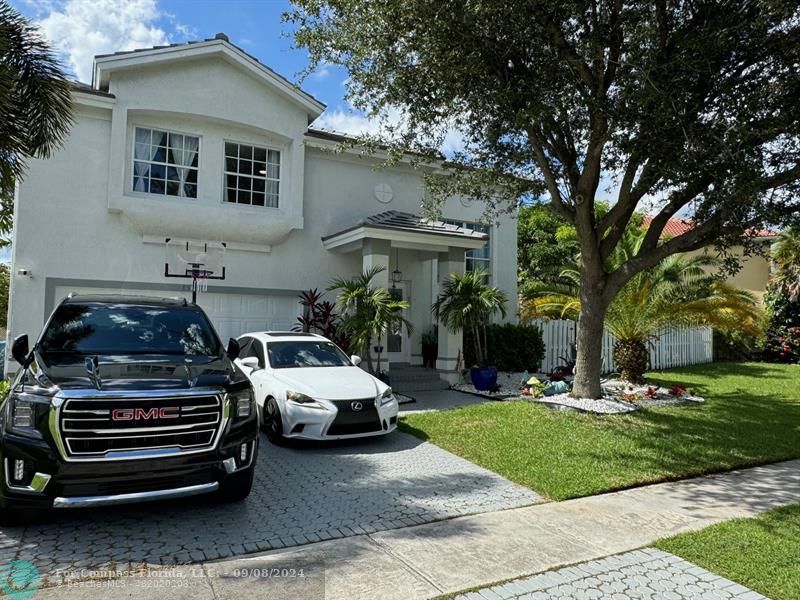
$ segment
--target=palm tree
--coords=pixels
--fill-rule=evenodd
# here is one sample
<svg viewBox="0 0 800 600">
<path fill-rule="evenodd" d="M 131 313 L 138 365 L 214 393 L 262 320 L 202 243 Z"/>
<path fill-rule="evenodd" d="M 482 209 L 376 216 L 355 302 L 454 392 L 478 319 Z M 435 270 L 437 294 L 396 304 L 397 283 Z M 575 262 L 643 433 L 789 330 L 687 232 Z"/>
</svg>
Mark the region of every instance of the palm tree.
<svg viewBox="0 0 800 600">
<path fill-rule="evenodd" d="M 486 366 L 488 362 L 486 338 L 486 324 L 496 313 L 506 317 L 507 296 L 503 291 L 487 285 L 488 272 L 484 269 L 478 268 L 460 275 L 453 273 L 445 282 L 441 291 L 432 307 L 433 315 L 451 332 L 469 331 L 473 340 L 475 356 L 480 366 Z"/>
<path fill-rule="evenodd" d="M 386 288 L 374 287 L 373 280 L 376 275 L 386 269 L 383 267 L 374 267 L 351 279 L 338 277 L 332 280 L 326 290 L 338 292 L 336 306 L 341 316 L 340 327 L 343 333 L 349 336 L 353 347 L 362 349 L 366 356 L 368 366 L 371 372 L 381 372 L 380 358 L 378 362 L 377 371 L 373 370 L 370 348 L 373 339 L 379 339 L 393 327 L 404 327 L 410 335 L 413 329 L 412 324 L 402 316 L 402 311 L 409 308 L 408 302 L 394 299 Z"/>
<path fill-rule="evenodd" d="M 752 293 L 734 287 L 707 272 L 706 267 L 716 266 L 718 262 L 714 257 L 703 255 L 672 255 L 650 270 L 637 275 L 623 288 L 610 305 L 605 320 L 606 330 L 614 336 L 614 359 L 623 379 L 637 383 L 641 382 L 648 365 L 649 352 L 647 344 L 664 328 L 683 326 L 707 325 L 723 332 L 743 332 L 756 337 L 762 332 L 763 315 Z M 521 311 L 523 318 L 557 318 L 577 320 L 580 307 L 579 297 L 556 288 L 524 301 Z M 641 234 L 631 234 L 620 252 L 634 256 L 643 238 Z M 578 271 L 566 270 L 561 274 L 564 278 L 578 281 Z"/>
<path fill-rule="evenodd" d="M 0 200 L 0 226 L 10 230 L 11 212 L 10 208 L 16 179 L 22 176 L 26 159 L 32 157 L 47 158 L 62 142 L 69 130 L 72 119 L 70 85 L 48 44 L 28 21 L 4 1 L 0 0 L 0 116 Z"/>
<path fill-rule="evenodd" d="M 772 255 L 774 267 L 772 282 L 776 288 L 793 302 L 800 299 L 800 227 L 795 227 L 782 232 L 774 245 Z"/>
</svg>

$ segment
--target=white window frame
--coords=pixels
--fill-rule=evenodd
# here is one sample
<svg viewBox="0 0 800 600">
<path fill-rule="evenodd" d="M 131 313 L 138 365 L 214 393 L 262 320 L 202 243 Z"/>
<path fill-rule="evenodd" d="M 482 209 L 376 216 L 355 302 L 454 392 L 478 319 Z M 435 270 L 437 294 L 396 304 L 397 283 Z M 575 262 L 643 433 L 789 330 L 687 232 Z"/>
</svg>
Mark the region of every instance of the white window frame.
<svg viewBox="0 0 800 600">
<path fill-rule="evenodd" d="M 445 222 L 454 225 L 465 228 L 476 230 L 475 227 L 485 228 L 487 231 L 481 231 L 489 236 L 484 247 L 488 252 L 488 257 L 476 257 L 472 255 L 475 250 L 469 249 L 465 250 L 465 270 L 472 270 L 467 268 L 471 261 L 473 266 L 477 264 L 484 267 L 491 276 L 492 270 L 492 260 L 493 254 L 491 245 L 493 240 L 493 226 L 476 222 L 465 221 L 454 219 L 445 219 Z"/>
<path fill-rule="evenodd" d="M 284 160 L 284 149 L 273 145 L 227 138 L 222 140 L 222 204 L 237 207 L 248 207 L 271 210 L 280 210 L 283 204 Z M 262 149 L 266 151 L 265 162 L 266 174 L 262 176 L 255 173 L 249 175 L 238 172 L 232 172 L 227 170 L 227 153 L 226 148 L 227 144 L 236 144 L 238 148 L 237 153 L 238 162 L 241 146 L 248 146 L 254 149 Z M 237 182 L 237 202 L 230 202 L 227 197 L 229 187 L 228 182 L 228 175 L 238 177 L 248 177 L 252 180 L 259 180 L 264 181 L 264 205 L 252 204 L 254 190 L 240 190 L 250 192 L 251 204 L 239 203 L 238 198 L 238 178 Z M 269 151 L 277 152 L 279 160 L 278 165 L 279 174 L 277 179 L 268 177 Z M 268 202 L 270 197 L 267 189 L 270 181 L 278 183 L 278 190 L 275 206 L 270 206 Z M 255 161 L 253 157 L 252 161 L 255 169 Z"/>
<path fill-rule="evenodd" d="M 132 124 L 130 146 L 130 159 L 128 163 L 130 170 L 128 174 L 128 183 L 131 193 L 138 195 L 163 199 L 165 198 L 192 201 L 198 200 L 200 196 L 200 169 L 203 140 L 201 135 L 195 132 L 180 131 L 156 125 L 140 124 Z M 166 182 L 168 182 L 165 171 L 165 189 L 163 194 L 150 192 L 151 191 L 144 192 L 135 189 L 135 162 L 144 162 L 150 164 L 164 165 L 166 170 L 169 166 L 177 167 L 182 165 L 176 165 L 165 162 L 164 163 L 148 160 L 136 160 L 136 129 L 146 129 L 150 131 L 158 131 L 177 135 L 193 137 L 198 140 L 197 157 L 197 167 L 185 167 L 197 171 L 197 182 L 195 183 L 196 193 L 195 197 L 180 195 L 167 194 Z"/>
</svg>

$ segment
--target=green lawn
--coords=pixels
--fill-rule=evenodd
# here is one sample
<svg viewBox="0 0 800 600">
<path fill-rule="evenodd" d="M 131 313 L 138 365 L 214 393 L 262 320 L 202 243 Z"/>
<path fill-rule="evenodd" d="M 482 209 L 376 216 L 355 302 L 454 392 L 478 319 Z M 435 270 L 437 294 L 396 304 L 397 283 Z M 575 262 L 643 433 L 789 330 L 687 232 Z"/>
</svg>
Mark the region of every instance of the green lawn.
<svg viewBox="0 0 800 600">
<path fill-rule="evenodd" d="M 714 573 L 735 581 L 775 600 L 800 598 L 800 504 L 772 510 L 756 518 L 727 521 L 700 531 L 683 534 L 658 542 L 656 546 L 701 566 Z"/>
<path fill-rule="evenodd" d="M 449 411 L 409 415 L 401 420 L 402 428 L 553 499 L 560 500 L 649 483 L 800 457 L 800 366 L 753 363 L 720 363 L 652 373 L 647 378 L 662 385 L 681 384 L 707 399 L 701 406 L 653 409 L 622 416 L 596 416 L 556 411 L 526 401 L 492 402 Z"/>
</svg>

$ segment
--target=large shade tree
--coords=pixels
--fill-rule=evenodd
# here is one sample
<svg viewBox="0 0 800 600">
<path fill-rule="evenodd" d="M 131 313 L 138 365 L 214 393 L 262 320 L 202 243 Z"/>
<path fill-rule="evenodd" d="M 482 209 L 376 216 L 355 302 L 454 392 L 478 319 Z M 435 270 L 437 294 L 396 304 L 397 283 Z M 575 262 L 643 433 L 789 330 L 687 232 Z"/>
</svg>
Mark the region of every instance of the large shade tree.
<svg viewBox="0 0 800 600">
<path fill-rule="evenodd" d="M 26 160 L 33 157 L 46 158 L 61 144 L 71 125 L 71 106 L 70 85 L 48 43 L 30 23 L 5 1 L 0 0 L 0 236 L 11 230 L 13 211 L 13 197 L 15 181 L 24 174 Z"/>
<path fill-rule="evenodd" d="M 642 382 L 649 363 L 649 345 L 663 330 L 679 326 L 711 326 L 724 333 L 740 333 L 751 338 L 759 337 L 763 332 L 763 312 L 754 295 L 729 284 L 717 275 L 708 273 L 721 266 L 715 257 L 705 254 L 686 255 L 677 254 L 669 256 L 650 269 L 638 273 L 630 279 L 610 304 L 605 316 L 605 328 L 615 339 L 613 357 L 622 379 L 637 383 Z M 528 319 L 544 317 L 579 319 L 581 299 L 571 291 L 575 289 L 561 283 L 551 284 L 542 281 L 542 286 L 522 302 L 521 317 Z M 637 253 L 646 235 L 645 231 L 633 229 L 626 232 L 609 261 L 611 269 Z M 565 267 L 561 274 L 561 280 L 579 282 L 580 276 L 569 261 L 565 261 Z"/>
<path fill-rule="evenodd" d="M 454 177 L 431 188 L 439 197 L 458 189 L 497 205 L 524 191 L 535 194 L 542 183 L 551 209 L 576 227 L 581 254 L 578 353 L 574 395 L 600 395 L 601 335 L 605 314 L 614 297 L 631 278 L 668 256 L 714 244 L 722 248 L 740 243 L 749 230 L 797 219 L 800 170 L 800 10 L 795 0 L 668 0 L 642 1 L 602 0 L 479 0 L 443 2 L 436 0 L 293 0 L 296 8 L 291 15 L 297 43 L 309 50 L 312 70 L 322 61 L 343 65 L 349 73 L 347 87 L 351 102 L 373 115 L 401 115 L 390 134 L 396 147 L 420 150 L 441 140 L 448 127 L 463 132 L 465 151 L 452 158 Z M 647 198 L 656 198 L 655 217 L 637 254 L 612 270 L 605 268 L 637 208 Z M 661 234 L 669 218 L 677 214 L 695 221 L 693 229 L 663 242 Z M 598 194 L 612 201 L 612 208 L 599 219 L 594 208 Z M 615 194 L 606 195 L 601 178 L 616 177 Z"/>
</svg>

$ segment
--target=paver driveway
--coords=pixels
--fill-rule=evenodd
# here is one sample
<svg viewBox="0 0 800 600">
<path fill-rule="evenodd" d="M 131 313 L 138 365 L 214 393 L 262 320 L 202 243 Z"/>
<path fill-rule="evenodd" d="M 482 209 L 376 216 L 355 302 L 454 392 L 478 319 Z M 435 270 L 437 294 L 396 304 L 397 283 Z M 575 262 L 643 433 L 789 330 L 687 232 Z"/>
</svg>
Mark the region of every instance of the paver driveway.
<svg viewBox="0 0 800 600">
<path fill-rule="evenodd" d="M 50 521 L 22 528 L 6 528 L 0 532 L 0 565 L 14 559 L 31 560 L 51 583 L 81 575 L 80 570 L 114 566 L 119 570 L 143 564 L 177 564 L 218 558 L 440 520 L 461 515 L 516 507 L 542 501 L 539 495 L 433 445 L 398 431 L 386 437 L 331 445 L 307 445 L 280 449 L 262 438 L 254 491 L 245 502 L 228 506 L 201 498 L 134 506 L 58 512 Z"/>
<path fill-rule="evenodd" d="M 575 565 L 569 567 L 540 574 L 457 596 L 456 600 L 586 600 L 608 598 L 614 600 L 643 599 L 658 600 L 768 600 L 766 597 L 730 580 L 721 577 L 678 557 L 656 549 L 648 548 Z"/>
</svg>

